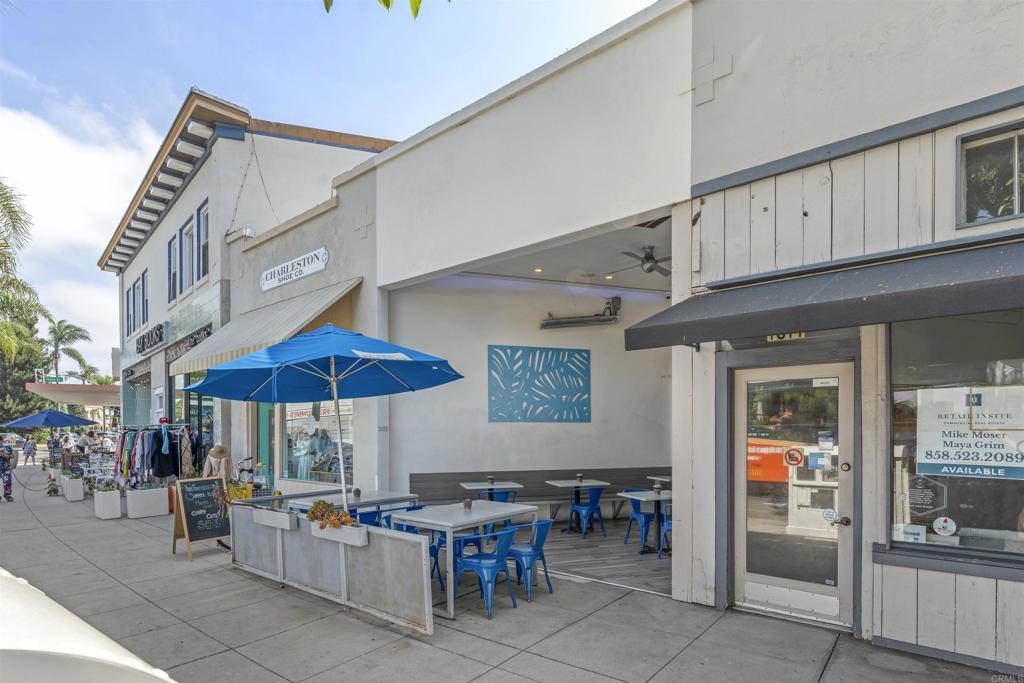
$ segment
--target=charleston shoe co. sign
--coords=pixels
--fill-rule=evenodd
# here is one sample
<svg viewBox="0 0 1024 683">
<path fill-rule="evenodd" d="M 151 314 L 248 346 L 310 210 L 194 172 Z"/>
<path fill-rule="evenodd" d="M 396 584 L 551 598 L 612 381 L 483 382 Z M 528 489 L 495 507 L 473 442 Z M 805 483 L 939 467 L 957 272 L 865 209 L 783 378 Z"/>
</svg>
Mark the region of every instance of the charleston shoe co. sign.
<svg viewBox="0 0 1024 683">
<path fill-rule="evenodd" d="M 259 283 L 262 291 L 267 291 L 282 285 L 324 270 L 329 260 L 329 254 L 325 246 L 313 251 L 266 270 L 261 274 Z"/>
</svg>

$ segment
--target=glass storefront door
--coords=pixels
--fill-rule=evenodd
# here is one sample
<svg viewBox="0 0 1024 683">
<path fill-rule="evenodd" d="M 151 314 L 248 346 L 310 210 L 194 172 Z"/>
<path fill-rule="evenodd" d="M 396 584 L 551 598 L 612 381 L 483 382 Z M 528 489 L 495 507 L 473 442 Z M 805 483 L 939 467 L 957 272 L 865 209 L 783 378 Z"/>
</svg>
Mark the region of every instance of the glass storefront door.
<svg viewBox="0 0 1024 683">
<path fill-rule="evenodd" d="M 740 370 L 734 375 L 735 528 L 735 603 L 844 625 L 851 624 L 853 519 L 853 363 Z"/>
<path fill-rule="evenodd" d="M 213 397 L 207 396 L 185 391 L 185 387 L 203 379 L 204 373 L 191 373 L 187 375 L 178 375 L 173 377 L 173 416 L 169 419 L 176 424 L 185 423 L 189 424 L 196 437 L 196 442 L 201 454 L 200 461 L 204 461 L 206 455 L 215 443 L 215 414 Z"/>
</svg>

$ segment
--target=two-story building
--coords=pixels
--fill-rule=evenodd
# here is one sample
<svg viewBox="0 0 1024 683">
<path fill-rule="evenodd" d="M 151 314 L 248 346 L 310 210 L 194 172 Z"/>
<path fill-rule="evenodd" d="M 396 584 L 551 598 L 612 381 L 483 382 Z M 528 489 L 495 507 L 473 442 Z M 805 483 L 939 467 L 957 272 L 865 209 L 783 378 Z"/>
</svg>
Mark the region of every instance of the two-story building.
<svg viewBox="0 0 1024 683">
<path fill-rule="evenodd" d="M 183 391 L 195 379 L 189 372 L 172 369 L 173 363 L 231 319 L 229 239 L 243 235 L 255 236 L 328 197 L 331 177 L 390 146 L 390 141 L 257 119 L 245 109 L 192 88 L 188 94 L 98 263 L 102 269 L 118 273 L 121 334 L 122 421 L 126 425 L 149 425 L 166 416 L 173 423 L 190 423 L 205 448 L 218 441 L 230 445 L 230 403 Z"/>
</svg>

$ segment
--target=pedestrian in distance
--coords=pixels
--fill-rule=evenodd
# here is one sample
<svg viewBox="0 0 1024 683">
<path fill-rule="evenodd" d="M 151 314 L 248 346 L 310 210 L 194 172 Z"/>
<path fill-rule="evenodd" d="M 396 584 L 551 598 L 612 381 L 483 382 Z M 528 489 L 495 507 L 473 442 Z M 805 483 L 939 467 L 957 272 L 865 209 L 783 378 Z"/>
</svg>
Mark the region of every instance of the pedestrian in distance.
<svg viewBox="0 0 1024 683">
<path fill-rule="evenodd" d="M 30 457 L 33 465 L 37 464 L 35 459 L 37 450 L 37 443 L 33 436 L 29 435 L 26 439 L 23 448 L 23 452 L 25 459 L 25 464 L 27 464 Z"/>
</svg>

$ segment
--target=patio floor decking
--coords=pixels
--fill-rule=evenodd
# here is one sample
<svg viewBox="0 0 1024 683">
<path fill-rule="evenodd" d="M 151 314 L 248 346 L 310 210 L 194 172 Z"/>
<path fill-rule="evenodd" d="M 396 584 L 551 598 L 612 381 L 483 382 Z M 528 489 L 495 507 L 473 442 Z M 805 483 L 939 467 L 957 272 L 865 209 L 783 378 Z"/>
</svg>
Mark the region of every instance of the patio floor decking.
<svg viewBox="0 0 1024 683">
<path fill-rule="evenodd" d="M 560 531 L 565 527 L 566 522 L 556 522 L 546 542 L 545 552 L 551 572 L 598 580 L 667 595 L 671 595 L 671 558 L 665 555 L 659 560 L 657 553 L 639 554 L 640 540 L 638 525 L 634 523 L 628 544 L 623 544 L 628 518 L 628 510 L 624 509 L 618 519 L 605 521 L 607 536 L 603 538 L 598 527 L 584 539 L 580 533 L 565 534 Z M 657 533 L 652 524 L 647 543 L 653 547 L 657 547 Z"/>
<path fill-rule="evenodd" d="M 609 585 L 556 578 L 554 595 L 539 585 L 532 605 L 522 600 L 513 610 L 506 592 L 496 591 L 495 619 L 488 621 L 473 585 L 458 599 L 456 621 L 437 620 L 433 637 L 414 635 L 345 610 L 337 604 L 231 569 L 229 555 L 211 544 L 196 545 L 194 561 L 170 553 L 170 516 L 135 520 L 97 520 L 90 499 L 75 504 L 24 489 L 16 480 L 13 503 L 0 503 L 0 566 L 30 581 L 58 602 L 181 683 L 216 681 L 226 683 L 342 682 L 505 683 L 746 681 L 773 682 L 877 682 L 991 681 L 989 672 L 879 648 L 833 631 L 735 612 L 724 612 Z M 16 469 L 18 480 L 40 490 L 45 482 L 37 466 Z M 609 529 L 608 543 L 623 541 Z"/>
</svg>

